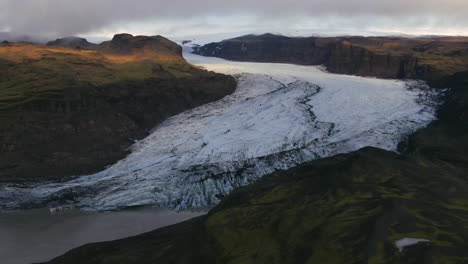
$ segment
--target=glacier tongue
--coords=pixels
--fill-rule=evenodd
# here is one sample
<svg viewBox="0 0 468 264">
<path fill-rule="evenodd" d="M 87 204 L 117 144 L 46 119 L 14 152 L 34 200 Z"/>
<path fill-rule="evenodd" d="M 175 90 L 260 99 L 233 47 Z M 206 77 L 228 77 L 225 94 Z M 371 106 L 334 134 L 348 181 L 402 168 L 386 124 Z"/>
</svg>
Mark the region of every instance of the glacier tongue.
<svg viewBox="0 0 468 264">
<path fill-rule="evenodd" d="M 170 118 L 155 128 L 148 137 L 133 145 L 131 154 L 102 172 L 65 182 L 32 186 L 0 186 L 0 208 L 9 209 L 49 206 L 75 206 L 93 210 L 112 210 L 131 206 L 146 205 L 166 206 L 180 209 L 213 205 L 235 188 L 244 185 L 278 169 L 286 169 L 307 161 L 340 153 L 350 152 L 366 146 L 371 146 L 396 151 L 399 142 L 407 136 L 435 119 L 435 110 L 437 106 L 437 93 L 421 82 L 409 81 L 384 80 L 332 74 L 324 72 L 317 67 L 278 64 L 233 62 L 189 54 L 185 54 L 188 61 L 210 70 L 234 75 L 239 82 L 235 92 L 221 100 L 185 112 Z"/>
</svg>

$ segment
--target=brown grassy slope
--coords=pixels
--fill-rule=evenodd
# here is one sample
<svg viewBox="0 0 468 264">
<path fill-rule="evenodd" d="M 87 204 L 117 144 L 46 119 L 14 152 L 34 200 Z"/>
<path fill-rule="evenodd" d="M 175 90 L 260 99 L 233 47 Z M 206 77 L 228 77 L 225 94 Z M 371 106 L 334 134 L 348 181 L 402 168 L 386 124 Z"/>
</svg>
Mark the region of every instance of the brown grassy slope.
<svg viewBox="0 0 468 264">
<path fill-rule="evenodd" d="M 128 80 L 141 80 L 149 78 L 188 77 L 198 74 L 199 70 L 186 63 L 179 51 L 177 45 L 162 45 L 158 47 L 159 43 L 150 43 L 152 44 L 138 46 L 126 53 L 118 53 L 105 46 L 97 50 L 77 50 L 52 46 L 41 46 L 29 44 L 6 44 L 0 45 L 0 65 L 1 69 L 0 84 L 0 111 L 15 107 L 59 93 L 68 87 L 75 85 L 86 85 L 101 86 Z"/>
</svg>

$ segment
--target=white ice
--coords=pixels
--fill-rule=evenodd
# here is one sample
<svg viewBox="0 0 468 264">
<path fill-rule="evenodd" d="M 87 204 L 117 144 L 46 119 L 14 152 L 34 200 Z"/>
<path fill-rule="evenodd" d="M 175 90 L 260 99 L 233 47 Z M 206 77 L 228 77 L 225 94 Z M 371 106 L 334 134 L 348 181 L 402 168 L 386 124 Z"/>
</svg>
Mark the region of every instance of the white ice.
<svg viewBox="0 0 468 264">
<path fill-rule="evenodd" d="M 234 75 L 238 81 L 238 87 L 234 93 L 217 102 L 210 103 L 172 117 L 153 129 L 149 136 L 135 144 L 130 155 L 103 171 L 93 175 L 85 176 L 67 182 L 26 187 L 0 186 L 0 208 L 19 208 L 39 206 L 76 206 L 92 210 L 111 210 L 131 206 L 148 205 L 165 206 L 178 208 L 199 207 L 213 205 L 235 188 L 252 182 L 260 177 L 279 169 L 286 169 L 314 159 L 357 150 L 366 146 L 373 146 L 396 152 L 399 141 L 435 119 L 435 92 L 419 82 L 411 81 L 386 80 L 331 74 L 323 71 L 318 67 L 283 64 L 232 62 L 215 58 L 202 57 L 185 52 L 186 59 L 191 63 L 213 71 Z"/>
<path fill-rule="evenodd" d="M 430 240 L 417 238 L 403 238 L 394 242 L 399 251 L 402 252 L 404 248 L 410 246 L 423 242 L 430 242 Z"/>
</svg>

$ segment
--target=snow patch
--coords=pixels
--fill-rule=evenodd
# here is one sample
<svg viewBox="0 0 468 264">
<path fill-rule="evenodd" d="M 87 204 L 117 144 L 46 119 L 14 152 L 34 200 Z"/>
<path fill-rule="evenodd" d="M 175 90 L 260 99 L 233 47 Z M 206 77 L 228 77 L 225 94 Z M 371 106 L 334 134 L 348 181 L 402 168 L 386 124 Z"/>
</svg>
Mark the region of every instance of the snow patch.
<svg viewBox="0 0 468 264">
<path fill-rule="evenodd" d="M 401 253 L 405 247 L 411 246 L 420 243 L 425 242 L 429 242 L 431 241 L 426 239 L 412 238 L 402 238 L 402 239 L 395 241 L 395 244 Z"/>
</svg>

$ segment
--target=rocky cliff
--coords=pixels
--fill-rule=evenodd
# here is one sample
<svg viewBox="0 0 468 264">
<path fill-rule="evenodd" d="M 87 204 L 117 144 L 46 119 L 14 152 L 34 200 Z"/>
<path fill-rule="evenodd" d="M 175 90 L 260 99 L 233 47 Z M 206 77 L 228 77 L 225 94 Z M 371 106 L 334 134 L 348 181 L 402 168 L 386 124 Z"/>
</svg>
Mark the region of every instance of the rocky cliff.
<svg viewBox="0 0 468 264">
<path fill-rule="evenodd" d="M 246 61 L 284 63 L 289 63 L 311 65 L 323 64 L 331 54 L 331 46 L 334 42 L 336 38 L 317 38 L 313 37 L 303 38 L 292 38 L 270 34 L 265 34 L 260 36 L 252 35 L 248 35 L 232 39 L 225 40 L 218 43 L 211 43 L 198 48 L 195 53 L 206 56 L 221 57 L 229 60 Z"/>
<path fill-rule="evenodd" d="M 189 65 L 182 57 L 181 48 L 176 44 L 160 36 L 148 37 L 124 34 L 115 36 L 113 40 L 91 47 L 69 48 L 69 42 L 59 40 L 48 46 L 25 44 L 0 44 L 0 180 L 9 181 L 47 179 L 91 173 L 100 170 L 125 156 L 128 148 L 134 141 L 145 136 L 150 129 L 168 117 L 186 110 L 221 98 L 234 91 L 236 84 L 232 77 L 205 71 Z"/>
<path fill-rule="evenodd" d="M 322 38 L 317 37 L 295 38 L 268 34 L 263 35 L 249 35 L 208 44 L 196 49 L 195 53 L 206 56 L 213 56 L 231 60 L 261 62 L 279 62 L 309 65 L 325 65 L 329 72 L 384 78 L 399 78 L 422 79 L 428 81 L 431 86 L 443 87 L 448 84 L 444 82 L 449 76 L 468 69 L 468 37 L 425 38 L 357 37 L 344 37 Z"/>
</svg>

